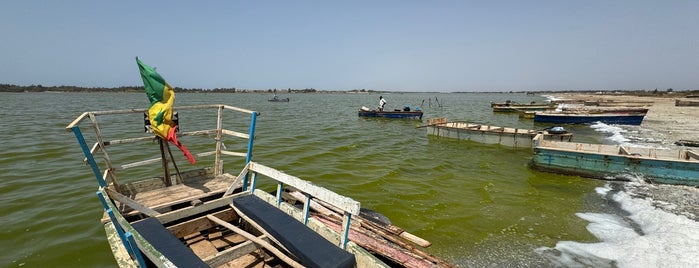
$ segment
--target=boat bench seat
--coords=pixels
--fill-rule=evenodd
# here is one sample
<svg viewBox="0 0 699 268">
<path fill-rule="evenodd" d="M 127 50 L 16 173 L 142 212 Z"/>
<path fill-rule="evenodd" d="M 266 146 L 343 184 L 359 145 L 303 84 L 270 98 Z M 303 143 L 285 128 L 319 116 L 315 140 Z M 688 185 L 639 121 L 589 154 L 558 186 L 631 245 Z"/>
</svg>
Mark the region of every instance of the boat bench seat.
<svg viewBox="0 0 699 268">
<path fill-rule="evenodd" d="M 131 224 L 145 240 L 146 239 L 152 246 L 166 257 L 177 267 L 211 267 L 204 262 L 189 248 L 169 231 L 156 219 L 151 217 L 141 221 Z"/>
<path fill-rule="evenodd" d="M 334 267 L 349 268 L 354 267 L 356 263 L 354 255 L 340 248 L 306 226 L 296 219 L 254 195 L 244 195 L 233 199 L 233 206 L 238 209 L 242 213 L 258 224 L 295 256 L 300 260 L 301 264 L 308 267 Z"/>
</svg>

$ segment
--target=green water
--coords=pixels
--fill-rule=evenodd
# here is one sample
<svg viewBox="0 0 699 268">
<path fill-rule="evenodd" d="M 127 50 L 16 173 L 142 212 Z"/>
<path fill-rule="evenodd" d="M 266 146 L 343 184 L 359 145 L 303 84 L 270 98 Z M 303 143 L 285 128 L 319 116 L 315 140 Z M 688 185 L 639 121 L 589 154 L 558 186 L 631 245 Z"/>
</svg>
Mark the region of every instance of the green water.
<svg viewBox="0 0 699 268">
<path fill-rule="evenodd" d="M 383 213 L 396 225 L 433 243 L 428 251 L 463 267 L 502 266 L 538 267 L 553 266 L 533 250 L 544 246 L 551 247 L 561 240 L 596 241 L 585 229 L 588 223 L 573 214 L 593 209 L 599 200 L 593 188 L 603 185 L 601 181 L 537 172 L 526 167 L 532 151 L 430 137 L 416 120 L 359 119 L 355 113 L 360 106 L 375 107 L 378 103 L 378 95 L 360 94 L 277 94 L 292 99 L 289 103 L 267 102 L 268 94 L 241 94 L 177 93 L 176 105 L 220 103 L 259 111 L 254 160 L 296 176 L 360 201 L 363 207 Z M 134 108 L 147 108 L 146 94 L 126 93 L 0 93 L 0 114 L 4 120 L 0 127 L 0 218 L 2 225 L 0 233 L 0 267 L 115 267 L 101 224 L 102 208 L 95 194 L 97 184 L 89 168 L 82 164 L 82 154 L 72 133 L 66 132 L 63 128 L 83 111 Z M 489 102 L 509 99 L 522 102 L 543 101 L 544 97 L 521 94 L 487 94 L 395 93 L 385 95 L 389 109 L 422 106 L 426 118 L 445 117 L 451 120 L 467 120 L 480 123 L 523 128 L 545 128 L 513 115 L 491 113 Z M 578 141 L 600 141 L 600 135 L 585 126 L 572 128 Z M 182 117 L 180 125 L 195 124 Z"/>
</svg>

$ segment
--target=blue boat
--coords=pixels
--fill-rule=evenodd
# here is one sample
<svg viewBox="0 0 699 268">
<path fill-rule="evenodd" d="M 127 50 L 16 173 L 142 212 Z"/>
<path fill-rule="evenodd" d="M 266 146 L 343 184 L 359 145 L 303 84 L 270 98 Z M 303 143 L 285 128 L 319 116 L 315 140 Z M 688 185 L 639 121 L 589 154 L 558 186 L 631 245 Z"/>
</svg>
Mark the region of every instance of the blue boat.
<svg viewBox="0 0 699 268">
<path fill-rule="evenodd" d="M 649 182 L 656 183 L 699 186 L 699 154 L 693 151 L 685 149 L 676 150 L 653 148 L 626 147 L 619 145 L 611 145 L 565 142 L 546 140 L 541 136 L 535 137 L 534 153 L 530 165 L 534 169 L 557 173 L 601 179 L 618 180 L 629 180 L 634 176 L 638 176 Z"/>
<path fill-rule="evenodd" d="M 562 124 L 588 124 L 596 122 L 601 122 L 607 124 L 640 125 L 641 124 L 646 114 L 644 113 L 577 113 L 555 112 L 536 112 L 534 116 L 534 122 Z"/>
<path fill-rule="evenodd" d="M 421 120 L 424 113 L 420 110 L 408 111 L 400 110 L 388 111 L 370 110 L 366 107 L 362 107 L 358 112 L 358 117 L 370 117 L 387 118 L 410 119 L 416 119 Z"/>
</svg>

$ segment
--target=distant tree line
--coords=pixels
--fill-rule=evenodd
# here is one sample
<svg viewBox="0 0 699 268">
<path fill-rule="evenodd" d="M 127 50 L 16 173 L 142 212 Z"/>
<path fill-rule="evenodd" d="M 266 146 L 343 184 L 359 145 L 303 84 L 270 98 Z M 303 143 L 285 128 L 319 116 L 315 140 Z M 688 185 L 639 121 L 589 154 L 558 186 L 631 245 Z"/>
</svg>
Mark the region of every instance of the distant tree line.
<svg viewBox="0 0 699 268">
<path fill-rule="evenodd" d="M 515 93 L 538 94 L 565 93 L 607 94 L 624 94 L 642 96 L 657 96 L 676 97 L 688 95 L 699 95 L 699 90 L 683 90 L 677 91 L 670 88 L 665 90 L 661 90 L 655 89 L 623 90 L 557 90 L 535 91 L 486 91 L 450 92 L 453 93 L 500 93 L 504 94 Z M 47 86 L 37 85 L 23 86 L 8 84 L 0 84 L 0 92 L 47 92 L 51 91 L 56 92 L 144 92 L 143 86 L 125 86 L 112 88 L 98 87 L 57 86 Z M 301 93 L 375 93 L 398 92 L 396 91 L 383 91 L 360 89 L 356 89 L 344 91 L 319 91 L 313 88 L 297 89 L 288 88 L 286 89 L 253 89 L 219 88 L 208 89 L 196 88 L 188 88 L 174 87 L 175 92 L 188 92 L 197 93 L 201 92 L 218 93 Z M 435 93 L 433 92 L 410 92 L 413 93 Z"/>
<path fill-rule="evenodd" d="M 57 86 L 47 86 L 37 85 L 23 86 L 8 84 L 0 84 L 0 92 L 47 92 L 51 91 L 56 92 L 144 92 L 144 88 L 141 86 L 125 86 L 112 88 L 98 87 Z M 258 89 L 217 88 L 211 89 L 174 87 L 173 89 L 177 92 L 200 92 L 223 93 L 264 93 L 277 92 L 277 89 L 266 89 L 262 90 Z M 288 93 L 315 93 L 318 91 L 312 88 L 300 89 L 295 89 L 289 88 L 282 90 Z"/>
</svg>

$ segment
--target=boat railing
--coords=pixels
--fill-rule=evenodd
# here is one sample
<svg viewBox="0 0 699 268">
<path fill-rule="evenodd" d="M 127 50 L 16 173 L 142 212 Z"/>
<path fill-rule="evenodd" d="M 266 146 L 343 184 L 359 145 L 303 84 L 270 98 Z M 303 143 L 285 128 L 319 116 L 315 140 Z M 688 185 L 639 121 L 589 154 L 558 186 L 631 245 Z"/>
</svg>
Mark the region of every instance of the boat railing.
<svg viewBox="0 0 699 268">
<path fill-rule="evenodd" d="M 105 139 L 104 125 L 121 122 L 117 120 L 109 121 L 98 119 L 104 116 L 121 115 L 147 114 L 148 109 L 126 109 L 124 110 L 94 111 L 82 113 L 66 127 L 66 131 L 72 131 L 76 137 L 84 154 L 83 161 L 91 167 L 100 187 L 105 187 L 113 183 L 115 189 L 120 189 L 118 180 L 115 171 L 162 162 L 166 170 L 165 177 L 169 176 L 166 166 L 170 162 L 176 166 L 173 159 L 165 161 L 165 152 L 170 152 L 166 142 L 161 142 L 161 156 L 116 165 L 108 153 L 107 147 L 142 142 L 151 142 L 158 139 L 152 134 L 144 133 L 140 136 L 110 140 Z M 197 158 L 213 156 L 214 160 L 213 171 L 214 176 L 223 174 L 223 156 L 246 157 L 246 163 L 251 160 L 254 133 L 256 118 L 259 113 L 246 109 L 221 104 L 184 106 L 172 108 L 176 112 L 191 110 L 205 110 L 216 109 L 217 113 L 216 120 L 216 129 L 200 129 L 192 131 L 178 133 L 177 137 L 194 136 L 214 136 L 215 144 L 214 150 L 201 152 L 193 154 Z M 224 111 L 238 112 L 251 115 L 247 133 L 230 130 L 223 127 L 224 118 Z M 247 140 L 247 147 L 244 152 L 230 151 L 226 149 L 223 137 L 224 136 L 240 138 Z M 80 126 L 88 121 L 95 134 L 90 136 L 94 139 L 89 146 Z M 101 160 L 99 164 L 95 158 L 101 152 Z M 109 130 L 122 131 L 124 129 L 116 129 L 112 126 Z M 100 166 L 104 167 L 104 172 L 100 170 Z M 133 120 L 127 122 L 133 124 Z M 132 160 L 132 156 L 126 160 Z M 180 183 L 182 179 L 178 176 Z"/>
<path fill-rule="evenodd" d="M 359 215 L 360 211 L 360 202 L 334 192 L 294 176 L 282 172 L 255 162 L 249 161 L 225 193 L 224 196 L 231 195 L 235 189 L 237 189 L 242 181 L 249 176 L 251 176 L 249 188 L 242 188 L 254 195 L 258 190 L 259 180 L 262 178 L 269 178 L 275 181 L 276 187 L 275 197 L 272 201 L 276 203 L 276 208 L 281 208 L 282 202 L 282 197 L 286 188 L 300 192 L 305 196 L 305 200 L 301 200 L 304 205 L 300 221 L 307 226 L 310 214 L 311 203 L 319 200 L 324 205 L 328 205 L 335 209 L 339 210 L 343 215 L 342 227 L 339 246 L 346 250 L 351 222 L 353 215 Z"/>
<path fill-rule="evenodd" d="M 643 158 L 650 159 L 671 159 L 689 161 L 699 161 L 699 153 L 686 149 L 681 149 L 677 150 L 653 148 L 641 147 L 632 147 L 620 145 L 595 144 L 583 143 L 566 142 L 550 140 L 546 140 L 543 138 L 543 134 L 537 134 L 533 139 L 534 147 L 543 147 L 554 148 L 558 150 L 563 150 L 612 155 L 618 155 L 622 156 Z"/>
</svg>

